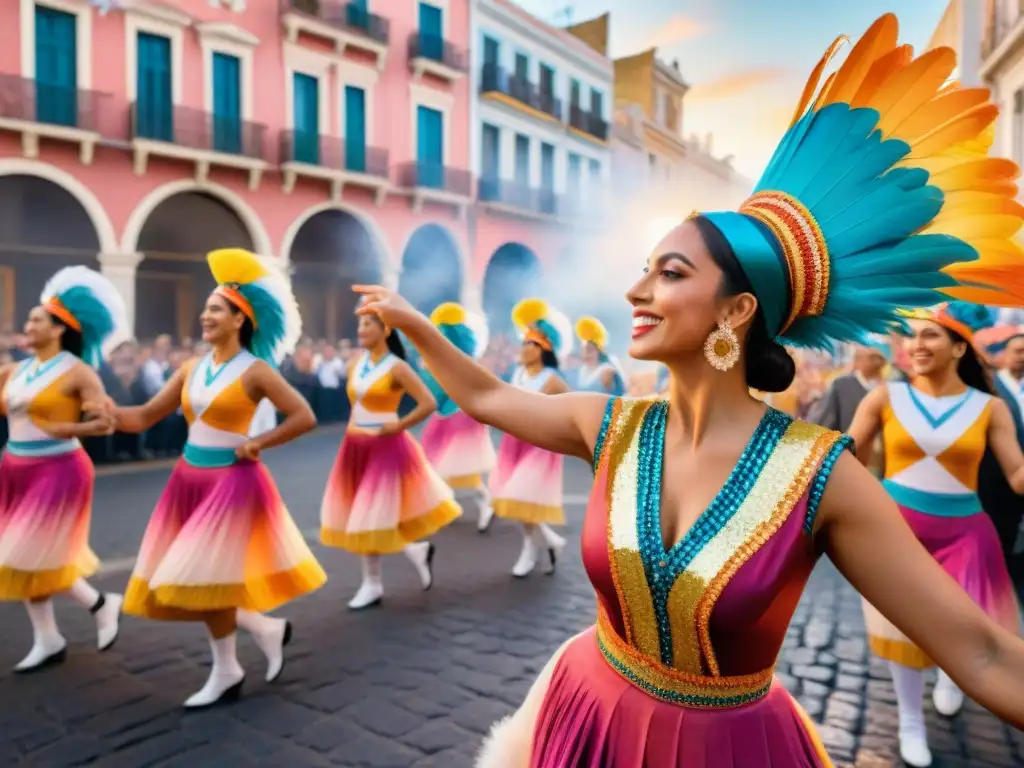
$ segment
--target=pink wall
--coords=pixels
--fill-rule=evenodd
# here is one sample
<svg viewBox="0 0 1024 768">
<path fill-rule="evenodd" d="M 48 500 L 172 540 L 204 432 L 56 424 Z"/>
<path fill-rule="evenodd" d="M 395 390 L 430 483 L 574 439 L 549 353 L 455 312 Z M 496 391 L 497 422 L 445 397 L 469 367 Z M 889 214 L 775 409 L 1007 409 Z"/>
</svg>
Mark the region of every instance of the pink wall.
<svg viewBox="0 0 1024 768">
<path fill-rule="evenodd" d="M 82 182 L 100 201 L 120 241 L 131 216 L 147 197 L 169 183 L 193 179 L 193 165 L 183 161 L 161 161 L 152 157 L 145 175 L 134 175 L 130 150 L 126 146 L 99 148 L 92 166 L 79 163 L 76 147 L 50 142 L 43 145 L 38 161 L 54 165 Z M 281 133 L 285 126 L 285 81 L 283 29 L 275 0 L 251 0 L 242 14 L 210 7 L 207 0 L 179 0 L 161 3 L 192 15 L 195 23 L 209 21 L 226 22 L 245 29 L 261 39 L 254 58 L 254 120 L 267 125 L 266 158 L 276 165 Z M 417 25 L 417 5 L 406 0 L 371 0 L 371 11 L 390 18 L 391 36 L 386 65 L 376 85 L 374 131 L 368 143 L 389 148 L 392 166 L 413 158 L 407 38 Z M 291 194 L 283 194 L 281 175 L 273 169 L 265 174 L 257 191 L 248 191 L 244 172 L 214 169 L 210 172 L 211 193 L 227 189 L 249 208 L 267 232 L 274 255 L 279 255 L 288 230 L 312 208 L 330 203 L 327 184 L 301 181 Z M 446 227 L 469 263 L 467 229 L 450 208 L 429 206 L 420 213 L 413 213 L 408 198 L 393 194 L 378 208 L 364 191 L 346 189 L 342 203 L 367 218 L 395 267 L 407 240 L 420 225 L 435 222 Z M 127 139 L 129 107 L 126 94 L 124 14 L 114 11 L 103 17 L 93 12 L 92 89 L 110 94 L 101 123 L 104 135 L 117 139 Z M 452 84 L 433 84 L 454 94 L 447 165 L 458 168 L 469 168 L 469 77 Z M 182 106 L 203 109 L 203 57 L 196 31 L 185 29 Z M 21 74 L 19 26 L 15 19 L 0 27 L 0 73 Z M 448 38 L 457 45 L 466 46 L 469 34 L 468 0 L 448 0 Z M 0 133 L 0 174 L 6 158 L 21 158 L 21 145 L 17 134 Z M 330 83 L 331 134 L 339 135 L 339 89 L 337 81 Z M 302 39 L 303 47 L 325 49 L 325 44 Z M 4 0 L 15 7 L 17 0 Z"/>
</svg>

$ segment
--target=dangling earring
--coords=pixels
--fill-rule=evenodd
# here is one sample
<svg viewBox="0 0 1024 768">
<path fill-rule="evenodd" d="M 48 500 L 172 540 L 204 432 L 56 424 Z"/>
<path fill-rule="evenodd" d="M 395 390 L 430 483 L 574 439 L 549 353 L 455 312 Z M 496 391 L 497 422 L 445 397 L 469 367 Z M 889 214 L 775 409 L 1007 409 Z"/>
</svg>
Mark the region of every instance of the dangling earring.
<svg viewBox="0 0 1024 768">
<path fill-rule="evenodd" d="M 740 353 L 740 346 L 739 341 L 731 325 L 727 321 L 723 321 L 718 324 L 717 329 L 707 336 L 704 346 L 704 354 L 710 365 L 717 370 L 725 372 L 733 368 L 739 359 Z"/>
</svg>

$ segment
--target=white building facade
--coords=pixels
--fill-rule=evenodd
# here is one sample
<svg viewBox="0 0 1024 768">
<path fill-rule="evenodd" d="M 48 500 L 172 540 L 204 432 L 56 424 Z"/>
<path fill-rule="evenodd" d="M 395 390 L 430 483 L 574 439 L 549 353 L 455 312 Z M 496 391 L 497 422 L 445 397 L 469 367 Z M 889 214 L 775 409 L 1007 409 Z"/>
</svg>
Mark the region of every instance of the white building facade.
<svg viewBox="0 0 1024 768">
<path fill-rule="evenodd" d="M 1009 158 L 1020 164 L 1024 163 L 1024 14 L 1018 1 L 995 0 L 976 10 L 980 20 L 976 46 L 980 53 L 980 77 L 991 90 L 993 100 L 999 105 L 1000 113 L 996 126 L 996 141 L 992 154 Z M 971 0 L 954 0 L 966 4 Z"/>
<path fill-rule="evenodd" d="M 471 24 L 471 89 L 477 96 L 471 107 L 472 169 L 479 182 L 480 202 L 542 218 L 561 218 L 594 211 L 595 206 L 606 199 L 611 173 L 611 120 L 614 95 L 613 62 L 566 31 L 549 26 L 507 0 L 473 0 Z"/>
</svg>

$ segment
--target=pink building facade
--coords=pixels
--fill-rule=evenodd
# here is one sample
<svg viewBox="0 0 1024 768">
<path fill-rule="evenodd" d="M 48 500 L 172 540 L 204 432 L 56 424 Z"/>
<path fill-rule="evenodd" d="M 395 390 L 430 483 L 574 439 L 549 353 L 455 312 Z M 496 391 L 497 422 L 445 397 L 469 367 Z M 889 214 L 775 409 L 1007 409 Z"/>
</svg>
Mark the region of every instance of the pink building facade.
<svg viewBox="0 0 1024 768">
<path fill-rule="evenodd" d="M 89 0 L 8 0 L 17 17 L 0 28 L 0 327 L 20 324 L 49 274 L 74 262 L 102 269 L 123 292 L 140 339 L 164 332 L 190 336 L 210 282 L 202 257 L 210 248 L 247 246 L 291 272 L 309 335 L 333 339 L 351 334 L 353 298 L 347 286 L 355 280 L 380 280 L 399 287 L 424 309 L 444 300 L 479 300 L 474 285 L 485 269 L 469 235 L 476 192 L 470 156 L 469 0 L 428 0 L 413 6 L 404 0 L 174 0 L 121 0 L 105 13 Z"/>
</svg>

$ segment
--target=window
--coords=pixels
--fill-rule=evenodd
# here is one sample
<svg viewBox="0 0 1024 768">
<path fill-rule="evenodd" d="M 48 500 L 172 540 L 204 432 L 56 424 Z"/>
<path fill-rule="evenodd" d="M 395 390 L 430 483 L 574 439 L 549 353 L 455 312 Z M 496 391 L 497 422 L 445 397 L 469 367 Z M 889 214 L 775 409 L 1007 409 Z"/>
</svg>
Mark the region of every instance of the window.
<svg viewBox="0 0 1024 768">
<path fill-rule="evenodd" d="M 141 138 L 173 142 L 172 70 L 171 65 L 171 41 L 167 37 L 140 32 L 137 39 L 137 81 L 136 134 Z"/>
<path fill-rule="evenodd" d="M 578 80 L 573 79 L 571 82 L 570 91 L 570 103 L 571 107 L 580 107 L 581 91 L 581 87 Z"/>
<path fill-rule="evenodd" d="M 567 191 L 571 197 L 579 197 L 581 190 L 581 160 L 580 156 L 574 153 L 569 153 L 568 158 Z"/>
<path fill-rule="evenodd" d="M 36 5 L 35 13 L 36 119 L 41 122 L 69 126 L 77 126 L 77 20 L 75 15 Z"/>
<path fill-rule="evenodd" d="M 1012 124 L 1012 157 L 1019 165 L 1024 157 L 1024 89 L 1020 89 L 1015 92 L 1014 97 Z"/>
<path fill-rule="evenodd" d="M 345 168 L 350 171 L 365 172 L 366 168 L 366 94 L 364 89 L 346 85 L 344 90 L 345 106 Z"/>
<path fill-rule="evenodd" d="M 515 76 L 521 81 L 526 82 L 529 78 L 529 59 L 525 54 L 519 53 L 515 53 Z"/>
<path fill-rule="evenodd" d="M 237 57 L 218 52 L 213 52 L 213 148 L 218 151 L 236 153 L 241 152 L 241 85 L 240 62 Z"/>
<path fill-rule="evenodd" d="M 554 189 L 554 170 L 555 148 L 552 144 L 543 143 L 541 146 L 541 188 L 546 192 L 552 192 Z"/>
<path fill-rule="evenodd" d="M 648 157 L 648 164 L 649 170 L 653 172 L 657 165 L 657 158 L 655 154 L 649 152 Z"/>
<path fill-rule="evenodd" d="M 500 46 L 498 41 L 488 36 L 484 36 L 483 47 L 484 54 L 483 59 L 485 66 L 490 65 L 495 66 L 499 64 Z"/>
<path fill-rule="evenodd" d="M 370 20 L 367 0 L 350 0 L 345 4 L 346 23 L 353 28 L 365 31 L 370 31 Z"/>
<path fill-rule="evenodd" d="M 515 180 L 520 187 L 525 187 L 529 185 L 530 173 L 530 138 L 521 134 L 517 134 L 515 138 Z"/>
<path fill-rule="evenodd" d="M 554 93 L 554 69 L 545 64 L 541 64 L 540 69 L 539 88 L 541 95 L 551 97 Z"/>
<path fill-rule="evenodd" d="M 437 61 L 444 61 L 443 12 L 441 8 L 422 2 L 419 5 L 419 32 L 420 54 L 425 57 Z"/>
<path fill-rule="evenodd" d="M 599 118 L 603 116 L 603 94 L 599 91 L 591 88 L 590 111 L 594 116 Z"/>
<path fill-rule="evenodd" d="M 590 159 L 588 164 L 589 166 L 589 182 L 597 182 L 601 180 L 601 174 L 602 170 L 600 161 L 594 159 Z"/>
<path fill-rule="evenodd" d="M 295 72 L 293 76 L 293 93 L 294 161 L 318 165 L 320 158 L 319 124 L 320 120 L 319 105 L 319 82 L 317 78 L 303 73 Z"/>
<path fill-rule="evenodd" d="M 419 186 L 437 188 L 444 188 L 444 167 L 443 138 L 444 116 L 441 111 L 418 105 L 417 112 L 417 157 Z"/>
<path fill-rule="evenodd" d="M 493 200 L 497 198 L 499 193 L 500 165 L 500 131 L 496 126 L 485 123 L 482 127 L 482 149 L 481 166 L 480 197 L 486 200 Z"/>
</svg>

